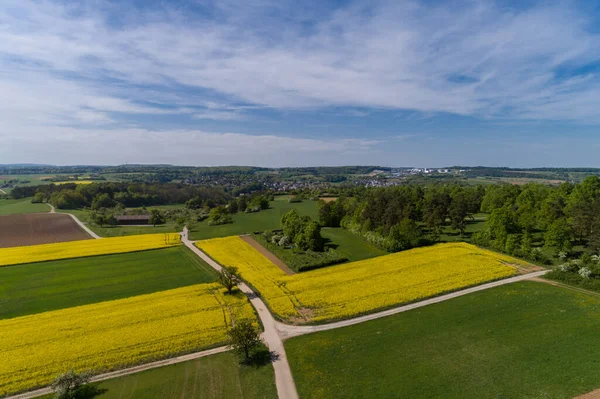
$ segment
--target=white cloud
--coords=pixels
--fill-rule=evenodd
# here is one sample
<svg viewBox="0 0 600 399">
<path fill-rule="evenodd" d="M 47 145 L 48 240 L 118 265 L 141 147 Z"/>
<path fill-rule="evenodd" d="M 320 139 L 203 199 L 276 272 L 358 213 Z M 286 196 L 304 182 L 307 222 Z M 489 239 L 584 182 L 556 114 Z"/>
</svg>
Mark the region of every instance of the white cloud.
<svg viewBox="0 0 600 399">
<path fill-rule="evenodd" d="M 216 18 L 210 20 L 192 12 L 190 7 L 174 8 L 163 2 L 162 9 L 138 10 L 124 2 L 93 1 L 78 4 L 48 0 L 2 0 L 0 6 L 0 139 L 15 150 L 2 155 L 38 158 L 39 153 L 18 145 L 23 142 L 45 142 L 50 133 L 61 145 L 53 147 L 64 156 L 72 149 L 93 140 L 109 157 L 112 153 L 150 160 L 159 157 L 201 164 L 193 154 L 210 159 L 216 154 L 237 154 L 239 162 L 261 163 L 260 155 L 269 154 L 269 162 L 287 162 L 283 152 L 309 154 L 308 147 L 319 153 L 346 151 L 351 164 L 353 151 L 376 146 L 377 142 L 295 139 L 276 136 L 231 136 L 187 130 L 158 132 L 142 116 L 187 114 L 192 119 L 218 121 L 251 120 L 256 109 L 298 110 L 340 107 L 350 115 L 359 116 L 374 109 L 414 110 L 416 115 L 447 113 L 497 119 L 571 120 L 599 124 L 600 80 L 594 71 L 581 76 L 572 73 L 600 58 L 600 39 L 591 29 L 592 19 L 571 2 L 544 3 L 522 10 L 503 8 L 488 0 L 435 5 L 413 1 L 355 1 L 342 8 L 330 8 L 327 2 L 307 2 L 300 8 L 296 2 L 268 0 L 253 2 L 230 0 L 202 2 Z M 247 146 L 260 157 L 254 162 L 244 152 L 227 144 L 232 139 Z M 89 153 L 80 159 L 107 163 Z M 210 153 L 193 146 L 198 140 Z M 128 143 L 128 150 L 120 149 L 120 143 Z"/>
<path fill-rule="evenodd" d="M 221 165 L 225 164 L 279 166 L 310 164 L 340 164 L 352 161 L 353 157 L 363 157 L 377 151 L 377 147 L 381 142 L 377 140 L 351 139 L 339 139 L 335 140 L 298 138 L 273 135 L 251 135 L 235 133 L 218 133 L 193 130 L 153 131 L 134 128 L 114 130 L 87 130 L 84 135 L 80 129 L 65 127 L 45 128 L 43 137 L 30 134 L 18 135 L 0 135 L 0 159 L 2 163 L 21 162 L 23 157 L 19 154 L 36 153 L 36 162 L 54 164 L 119 164 L 127 162 L 132 163 L 163 163 L 193 165 Z"/>
<path fill-rule="evenodd" d="M 225 17 L 219 21 L 203 20 L 199 16 L 185 17 L 186 10 L 150 14 L 138 13 L 124 27 L 112 28 L 106 24 L 101 8 L 88 8 L 73 14 L 71 9 L 58 3 L 23 0 L 6 0 L 0 8 L 0 49 L 5 58 L 18 57 L 43 65 L 31 69 L 41 74 L 56 71 L 70 71 L 90 79 L 96 74 L 123 79 L 126 83 L 162 85 L 164 94 L 174 91 L 169 82 L 213 90 L 247 102 L 277 108 L 316 107 L 330 105 L 380 107 L 473 115 L 495 116 L 511 109 L 510 115 L 528 118 L 562 118 L 575 119 L 596 118 L 595 106 L 600 104 L 599 82 L 597 78 L 556 80 L 556 67 L 574 67 L 599 59 L 599 38 L 587 30 L 588 19 L 568 5 L 541 6 L 523 11 L 499 8 L 491 2 L 466 2 L 459 6 L 425 6 L 415 2 L 378 2 L 375 7 L 361 1 L 323 16 L 308 33 L 292 22 L 284 29 L 282 21 L 276 23 L 266 14 L 273 2 L 251 6 L 243 2 L 229 1 L 218 6 Z M 122 112 L 140 112 L 130 104 L 115 104 Z M 572 115 L 569 108 L 579 103 L 592 104 Z M 104 89 L 109 95 L 124 91 L 108 86 Z M 273 26 L 257 25 L 266 17 Z M 283 13 L 288 3 L 281 2 L 278 9 Z M 27 18 L 14 18 L 15 10 Z M 255 22 L 248 26 L 251 15 Z"/>
</svg>

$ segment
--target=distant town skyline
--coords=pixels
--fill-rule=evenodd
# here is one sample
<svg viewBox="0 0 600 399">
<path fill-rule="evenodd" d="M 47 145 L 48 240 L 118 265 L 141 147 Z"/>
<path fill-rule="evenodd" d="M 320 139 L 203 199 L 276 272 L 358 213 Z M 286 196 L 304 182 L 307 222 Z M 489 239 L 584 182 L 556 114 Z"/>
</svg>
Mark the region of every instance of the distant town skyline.
<svg viewBox="0 0 600 399">
<path fill-rule="evenodd" d="M 547 167 L 600 167 L 597 154 L 600 149 L 600 75 L 599 4 L 595 2 L 489 1 L 308 1 L 300 3 L 286 0 L 136 1 L 4 0 L 0 9 L 0 164 L 15 163 L 110 165 L 131 163 L 203 166 L 240 165 L 276 167 L 295 166 L 363 165 L 433 167 L 468 166 Z"/>
</svg>

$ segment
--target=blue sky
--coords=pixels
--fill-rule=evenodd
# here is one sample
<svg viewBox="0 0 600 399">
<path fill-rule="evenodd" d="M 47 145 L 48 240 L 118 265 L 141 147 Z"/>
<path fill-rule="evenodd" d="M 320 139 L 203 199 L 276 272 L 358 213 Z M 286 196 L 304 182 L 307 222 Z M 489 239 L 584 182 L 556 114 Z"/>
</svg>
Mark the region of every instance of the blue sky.
<svg viewBox="0 0 600 399">
<path fill-rule="evenodd" d="M 0 163 L 103 164 L 142 163 L 285 166 L 362 164 L 417 166 L 480 165 L 525 167 L 542 166 L 600 166 L 600 23 L 600 6 L 597 2 L 549 1 L 492 2 L 488 1 L 325 1 L 257 0 L 183 1 L 101 0 L 61 1 L 1 0 L 0 5 Z"/>
</svg>

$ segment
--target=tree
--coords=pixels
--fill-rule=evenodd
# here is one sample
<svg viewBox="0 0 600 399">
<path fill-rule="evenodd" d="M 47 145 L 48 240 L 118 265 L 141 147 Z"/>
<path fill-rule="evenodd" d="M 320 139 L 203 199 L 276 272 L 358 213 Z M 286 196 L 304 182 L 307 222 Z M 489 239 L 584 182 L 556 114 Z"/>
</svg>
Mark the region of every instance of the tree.
<svg viewBox="0 0 600 399">
<path fill-rule="evenodd" d="M 229 346 L 235 351 L 239 353 L 244 353 L 246 362 L 250 357 L 250 352 L 262 343 L 259 330 L 255 327 L 251 321 L 247 320 L 241 320 L 228 330 Z"/>
<path fill-rule="evenodd" d="M 303 223 L 302 219 L 296 210 L 292 209 L 283 215 L 281 221 L 282 228 L 285 235 L 292 241 L 294 241 L 297 234 L 301 232 L 303 227 Z"/>
<path fill-rule="evenodd" d="M 110 225 L 112 227 L 116 226 L 118 223 L 118 221 L 114 215 L 110 215 L 105 218 L 105 223 Z"/>
<path fill-rule="evenodd" d="M 418 246 L 421 238 L 421 232 L 416 222 L 408 218 L 404 218 L 401 222 L 392 228 L 388 236 L 393 242 L 391 250 L 394 251 L 398 251 L 412 248 Z"/>
<path fill-rule="evenodd" d="M 228 205 L 227 209 L 230 214 L 234 214 L 238 212 L 238 202 L 234 199 L 232 199 L 228 204 Z"/>
<path fill-rule="evenodd" d="M 245 209 L 246 211 L 248 205 L 246 196 L 243 195 L 239 197 L 238 202 L 238 210 L 241 212 L 245 212 Z"/>
<path fill-rule="evenodd" d="M 151 212 L 149 222 L 151 224 L 154 226 L 158 225 L 163 224 L 167 221 L 164 215 L 160 210 L 156 209 L 152 209 Z"/>
<path fill-rule="evenodd" d="M 103 227 L 107 222 L 107 218 L 105 214 L 98 212 L 93 212 L 91 213 L 90 218 L 91 222 L 101 227 Z"/>
<path fill-rule="evenodd" d="M 208 220 L 209 225 L 220 225 L 230 223 L 233 221 L 231 217 L 228 213 L 226 208 L 222 206 L 218 206 L 210 210 L 209 217 L 209 222 Z"/>
<path fill-rule="evenodd" d="M 55 399 L 74 399 L 79 389 L 89 382 L 90 376 L 85 373 L 77 373 L 73 370 L 71 370 L 57 376 L 51 386 L 55 393 Z"/>
<path fill-rule="evenodd" d="M 469 214 L 469 203 L 465 194 L 462 190 L 458 190 L 452 193 L 452 201 L 449 207 L 448 211 L 452 227 L 459 230 L 461 237 L 464 236 L 465 227 L 466 227 L 465 219 Z"/>
<path fill-rule="evenodd" d="M 43 203 L 45 199 L 45 197 L 44 193 L 37 191 L 31 201 L 33 203 Z"/>
<path fill-rule="evenodd" d="M 545 244 L 548 247 L 552 247 L 556 248 L 557 252 L 569 252 L 572 248 L 571 242 L 572 236 L 571 228 L 565 219 L 563 218 L 554 221 L 549 227 L 544 236 Z"/>
<path fill-rule="evenodd" d="M 95 196 L 92 201 L 91 208 L 95 210 L 103 208 L 108 208 L 112 207 L 114 203 L 109 194 L 107 193 L 106 193 Z"/>
<path fill-rule="evenodd" d="M 222 285 L 227 289 L 228 293 L 231 293 L 233 289 L 239 282 L 239 276 L 238 269 L 233 266 L 226 266 L 222 268 L 222 269 L 219 275 L 219 280 Z"/>
<path fill-rule="evenodd" d="M 512 210 L 512 207 L 509 205 L 504 207 L 494 209 L 490 215 L 487 222 L 487 230 L 489 237 L 493 242 L 494 247 L 501 250 L 504 250 L 507 238 L 509 234 L 516 234 L 520 232 L 519 226 L 517 224 L 515 215 Z"/>
<path fill-rule="evenodd" d="M 298 248 L 304 251 L 309 250 L 317 252 L 323 251 L 324 245 L 324 241 L 321 235 L 320 231 L 321 227 L 318 223 L 310 219 L 304 223 L 301 231 L 295 236 L 294 241 Z"/>
</svg>

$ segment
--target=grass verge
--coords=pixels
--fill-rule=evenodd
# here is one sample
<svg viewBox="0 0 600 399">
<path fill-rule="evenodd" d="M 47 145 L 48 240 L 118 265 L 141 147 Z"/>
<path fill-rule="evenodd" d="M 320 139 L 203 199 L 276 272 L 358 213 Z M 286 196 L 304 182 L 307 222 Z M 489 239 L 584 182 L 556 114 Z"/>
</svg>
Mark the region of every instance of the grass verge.
<svg viewBox="0 0 600 399">
<path fill-rule="evenodd" d="M 31 203 L 31 198 L 27 198 L 23 199 L 4 199 L 0 200 L 0 215 L 10 215 L 32 213 L 45 213 L 50 211 L 50 208 L 46 204 L 40 203 L 35 204 Z"/>
</svg>

